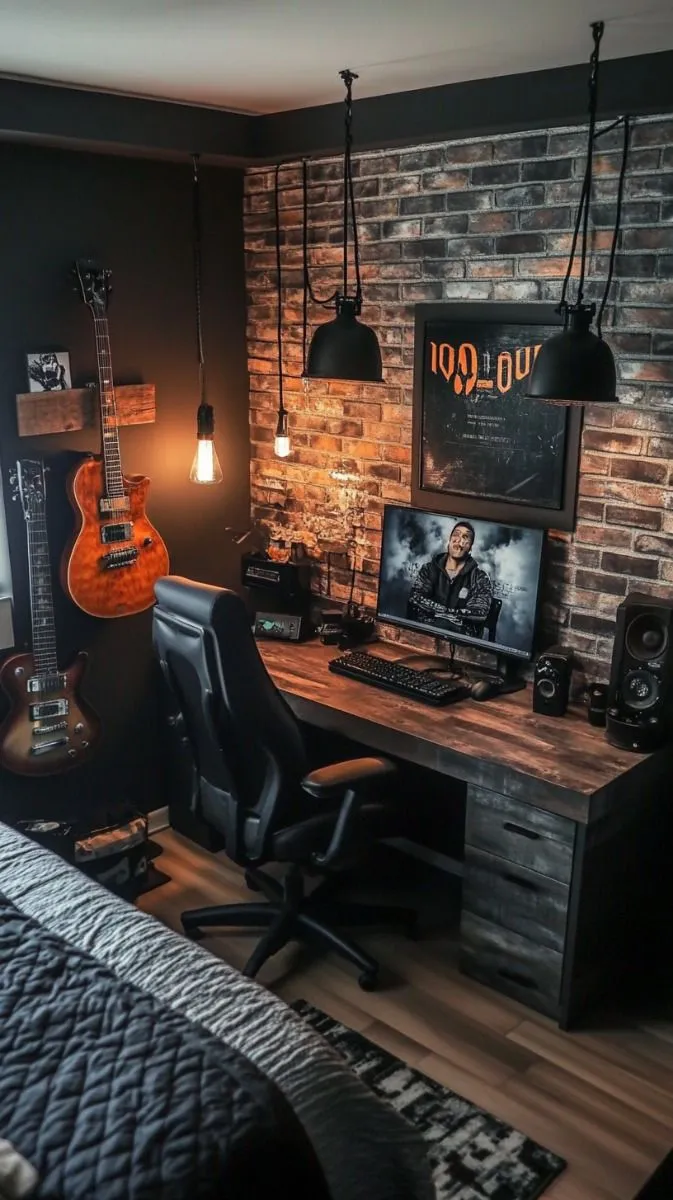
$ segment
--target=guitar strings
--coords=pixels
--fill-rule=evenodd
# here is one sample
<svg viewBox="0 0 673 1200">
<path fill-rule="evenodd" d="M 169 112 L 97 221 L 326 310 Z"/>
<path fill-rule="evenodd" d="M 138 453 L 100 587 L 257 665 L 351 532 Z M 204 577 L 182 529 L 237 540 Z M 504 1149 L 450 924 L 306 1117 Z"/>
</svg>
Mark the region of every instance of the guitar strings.
<svg viewBox="0 0 673 1200">
<path fill-rule="evenodd" d="M 29 506 L 30 519 L 26 520 L 33 643 L 33 655 L 36 673 L 49 676 L 58 674 L 53 603 L 44 495 L 32 496 Z"/>
<path fill-rule="evenodd" d="M 101 407 L 103 455 L 107 496 L 112 499 L 121 499 L 125 496 L 120 453 L 116 400 L 113 381 L 109 332 L 107 318 L 93 315 L 98 365 Z"/>
</svg>

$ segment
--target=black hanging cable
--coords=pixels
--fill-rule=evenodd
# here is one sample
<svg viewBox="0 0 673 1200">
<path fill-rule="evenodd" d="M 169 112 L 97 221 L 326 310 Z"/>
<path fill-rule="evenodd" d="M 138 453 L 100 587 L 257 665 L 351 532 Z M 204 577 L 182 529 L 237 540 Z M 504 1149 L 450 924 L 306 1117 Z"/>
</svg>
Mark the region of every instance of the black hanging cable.
<svg viewBox="0 0 673 1200">
<path fill-rule="evenodd" d="M 361 310 L 362 294 L 359 259 L 358 233 L 355 209 L 354 190 L 352 167 L 352 84 L 359 76 L 348 70 L 339 72 L 347 88 L 346 102 L 344 169 L 344 297 L 348 296 L 347 275 L 347 240 L 348 210 L 349 206 L 353 235 L 353 245 L 354 267 L 356 279 L 356 309 L 358 316 Z"/>
<path fill-rule="evenodd" d="M 599 46 L 605 25 L 601 22 L 592 23 L 594 46 L 590 59 L 591 73 L 589 83 L 589 124 L 587 158 L 573 234 L 567 269 L 562 288 L 558 311 L 564 314 L 566 326 L 568 321 L 568 305 L 567 296 L 575 258 L 580 228 L 584 229 L 581 253 L 581 264 L 576 303 L 580 305 L 583 297 L 592 177 L 592 162 L 594 143 L 597 138 L 619 124 L 620 118 L 606 129 L 596 133 L 595 128 L 596 120 Z"/>
<path fill-rule="evenodd" d="M 591 198 L 593 152 L 597 110 L 599 56 L 600 43 L 604 30 L 604 22 L 600 21 L 591 24 L 594 46 L 590 60 L 591 70 L 589 84 L 589 127 L 587 161 L 583 191 L 585 195 L 583 217 L 582 241 L 580 256 L 580 271 L 577 295 L 577 306 L 581 305 L 583 300 L 588 242 L 588 223 Z"/>
<path fill-rule="evenodd" d="M 586 176 L 583 182 L 573 234 L 567 269 L 562 288 L 561 297 L 558 308 L 559 312 L 563 313 L 566 323 L 568 319 L 568 309 L 567 294 L 572 273 L 578 238 L 587 198 L 586 191 Z"/>
<path fill-rule="evenodd" d="M 352 105 L 351 101 L 352 83 L 354 77 L 350 71 L 344 70 L 339 73 L 346 87 L 345 108 L 345 130 L 343 180 L 343 296 L 348 297 L 348 239 L 349 203 L 350 149 Z"/>
<path fill-rule="evenodd" d="M 202 312 L 201 308 L 202 230 L 198 165 L 199 154 L 192 154 L 193 172 L 193 185 L 192 189 L 193 205 L 193 263 L 195 294 L 196 328 L 197 347 L 199 360 L 199 384 L 200 402 L 203 406 L 206 402 L 205 365 L 202 330 Z"/>
<path fill-rule="evenodd" d="M 305 158 L 302 163 L 303 170 L 302 174 L 303 186 L 303 270 L 305 294 L 314 303 L 324 307 L 329 307 L 333 306 L 339 294 L 338 289 L 328 297 L 320 298 L 314 292 L 310 280 L 308 261 L 308 163 Z"/>
<path fill-rule="evenodd" d="M 343 216 L 344 228 L 343 241 L 344 247 L 343 270 L 343 296 L 348 298 L 348 233 L 349 211 L 353 235 L 353 252 L 356 281 L 356 311 L 359 315 L 361 308 L 362 294 L 360 274 L 358 237 L 355 207 L 352 165 L 352 84 L 359 76 L 349 70 L 342 70 L 340 75 L 346 87 L 345 108 L 344 176 L 344 211 Z"/>
<path fill-rule="evenodd" d="M 307 286 L 308 266 L 307 233 L 307 222 L 306 215 L 307 193 L 306 179 L 307 173 L 307 159 L 302 159 L 302 166 L 304 215 L 303 226 L 303 285 L 302 308 L 302 377 L 307 380 L 307 351 L 308 329 L 308 290 Z"/>
<path fill-rule="evenodd" d="M 613 277 L 616 254 L 620 230 L 624 188 L 628 157 L 630 130 L 630 118 L 628 114 L 623 117 L 623 144 L 617 195 L 615 222 L 609 260 L 609 265 L 605 288 L 599 309 L 596 322 L 598 337 L 602 337 L 602 321 Z"/>
<path fill-rule="evenodd" d="M 282 338 L 282 284 L 281 261 L 280 223 L 279 204 L 279 179 L 281 164 L 277 163 L 275 170 L 275 187 L 274 191 L 275 213 L 276 257 L 277 285 L 277 341 L 278 363 L 278 404 L 279 430 L 285 413 L 283 387 Z"/>
</svg>

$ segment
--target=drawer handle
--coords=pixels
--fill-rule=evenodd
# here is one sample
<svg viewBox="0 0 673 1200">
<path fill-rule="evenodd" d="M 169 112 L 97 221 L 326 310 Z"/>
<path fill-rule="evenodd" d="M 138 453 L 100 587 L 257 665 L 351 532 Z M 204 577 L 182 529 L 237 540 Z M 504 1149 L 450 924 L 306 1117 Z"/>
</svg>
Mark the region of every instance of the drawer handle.
<svg viewBox="0 0 673 1200">
<path fill-rule="evenodd" d="M 520 877 L 508 872 L 503 872 L 502 875 L 503 880 L 514 884 L 524 889 L 535 893 L 540 890 L 536 883 Z"/>
<path fill-rule="evenodd" d="M 537 990 L 537 983 L 529 976 L 517 971 L 503 967 L 497 969 L 497 973 L 502 977 L 516 984 L 532 990 Z"/>
<path fill-rule="evenodd" d="M 506 821 L 503 826 L 505 830 L 524 836 L 531 840 L 539 840 L 540 834 L 535 831 L 512 822 Z"/>
</svg>

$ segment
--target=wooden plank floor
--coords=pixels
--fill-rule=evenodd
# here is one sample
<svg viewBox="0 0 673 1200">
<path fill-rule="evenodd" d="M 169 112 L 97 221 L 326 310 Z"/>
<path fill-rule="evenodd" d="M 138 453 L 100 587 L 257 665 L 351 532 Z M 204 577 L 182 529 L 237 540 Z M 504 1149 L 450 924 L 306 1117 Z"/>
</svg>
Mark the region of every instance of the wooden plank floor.
<svg viewBox="0 0 673 1200">
<path fill-rule="evenodd" d="M 567 1160 L 569 1167 L 545 1194 L 545 1200 L 631 1200 L 673 1145 L 673 1018 L 630 1026 L 622 1019 L 609 1028 L 569 1034 L 561 1032 L 553 1022 L 462 976 L 457 970 L 455 933 L 433 921 L 420 941 L 412 943 L 389 931 L 358 935 L 360 942 L 381 961 L 386 973 L 381 989 L 373 994 L 360 991 L 354 971 L 333 956 L 315 959 L 293 945 L 267 964 L 259 979 L 287 1001 L 303 997 L 428 1075 L 526 1133 Z M 157 864 L 171 881 L 140 898 L 139 906 L 173 928 L 180 929 L 179 913 L 188 908 L 252 898 L 238 869 L 223 854 L 213 855 L 169 829 L 153 837 L 164 849 Z M 256 937 L 230 931 L 228 936 L 206 938 L 204 946 L 238 968 L 244 964 Z M 408 903 L 415 897 L 385 890 L 378 895 L 382 901 Z"/>
</svg>

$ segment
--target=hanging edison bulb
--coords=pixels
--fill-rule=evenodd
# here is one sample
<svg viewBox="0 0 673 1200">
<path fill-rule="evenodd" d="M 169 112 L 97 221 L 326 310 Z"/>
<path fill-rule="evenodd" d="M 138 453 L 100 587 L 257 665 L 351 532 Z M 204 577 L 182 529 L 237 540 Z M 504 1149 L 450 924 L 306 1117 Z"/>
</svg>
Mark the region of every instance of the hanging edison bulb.
<svg viewBox="0 0 673 1200">
<path fill-rule="evenodd" d="M 190 472 L 190 480 L 195 483 L 204 484 L 214 484 L 222 481 L 223 475 L 214 443 L 214 420 L 213 407 L 205 403 L 201 403 L 197 412 L 197 445 Z"/>
<path fill-rule="evenodd" d="M 196 333 L 196 341 L 198 356 L 198 373 L 200 402 L 197 412 L 197 443 L 189 477 L 192 482 L 200 484 L 215 484 L 222 481 L 223 474 L 214 444 L 214 416 L 213 407 L 206 400 L 206 385 L 201 308 L 201 244 L 202 240 L 198 164 L 198 155 L 192 155 L 193 173 L 193 245 Z"/>
<path fill-rule="evenodd" d="M 288 457 L 291 452 L 291 446 L 289 434 L 287 413 L 284 409 L 279 411 L 274 442 L 274 452 L 277 457 L 284 458 Z"/>
</svg>

